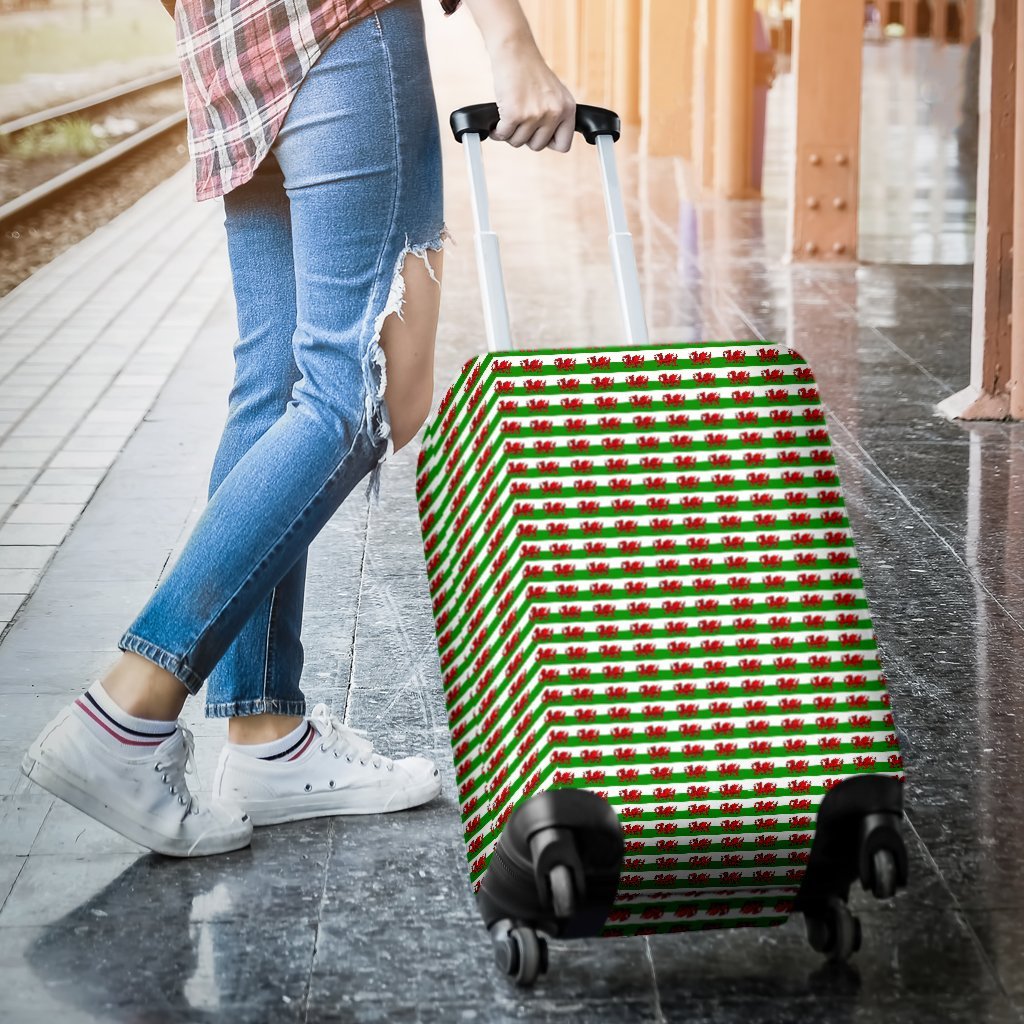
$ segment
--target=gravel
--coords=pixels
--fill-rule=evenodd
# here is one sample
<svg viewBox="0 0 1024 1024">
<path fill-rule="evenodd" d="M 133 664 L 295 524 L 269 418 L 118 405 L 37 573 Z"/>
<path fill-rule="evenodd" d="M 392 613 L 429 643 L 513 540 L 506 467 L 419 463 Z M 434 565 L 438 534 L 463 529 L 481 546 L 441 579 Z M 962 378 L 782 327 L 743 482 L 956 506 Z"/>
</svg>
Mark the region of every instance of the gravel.
<svg viewBox="0 0 1024 1024">
<path fill-rule="evenodd" d="M 180 81 L 157 87 L 139 96 L 108 103 L 88 114 L 71 115 L 70 119 L 80 122 L 83 129 L 90 124 L 95 135 L 106 130 L 113 132 L 109 139 L 97 138 L 99 149 L 104 148 L 182 109 Z M 5 149 L 0 149 L 0 203 L 9 201 L 83 161 L 88 156 L 72 152 L 53 154 L 45 152 L 45 146 L 39 139 L 26 147 L 31 155 L 23 155 L 18 148 L 20 141 L 38 129 L 30 129 L 15 136 Z"/>
<path fill-rule="evenodd" d="M 61 193 L 46 208 L 29 211 L 22 222 L 9 225 L 0 239 L 0 296 L 4 295 L 44 265 L 129 207 L 150 190 L 184 166 L 188 158 L 184 126 L 144 146 L 127 158 L 100 172 L 85 183 L 71 187 Z"/>
</svg>

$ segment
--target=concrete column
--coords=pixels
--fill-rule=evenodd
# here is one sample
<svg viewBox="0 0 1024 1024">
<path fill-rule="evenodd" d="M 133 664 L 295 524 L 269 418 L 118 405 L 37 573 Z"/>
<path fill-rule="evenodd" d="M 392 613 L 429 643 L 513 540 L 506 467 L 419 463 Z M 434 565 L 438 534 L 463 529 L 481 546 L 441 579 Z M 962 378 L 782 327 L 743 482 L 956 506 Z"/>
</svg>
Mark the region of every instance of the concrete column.
<svg viewBox="0 0 1024 1024">
<path fill-rule="evenodd" d="M 831 0 L 825 5 L 816 0 L 797 0 L 794 30 L 793 70 L 796 96 L 796 164 L 790 208 L 790 253 L 794 259 L 856 259 L 858 234 L 859 145 L 861 113 L 862 38 L 864 10 L 863 0 Z"/>
<path fill-rule="evenodd" d="M 613 7 L 612 31 L 613 35 L 612 105 L 626 124 L 636 124 L 641 122 L 640 104 L 641 84 L 641 45 L 643 10 L 642 0 L 614 0 Z"/>
<path fill-rule="evenodd" d="M 754 0 L 717 0 L 716 48 L 715 53 L 714 192 L 724 198 L 748 198 L 756 194 L 752 184 L 752 157 L 754 82 Z"/>
<path fill-rule="evenodd" d="M 694 19 L 696 0 L 643 0 L 641 11 L 640 116 L 642 125 L 641 146 L 643 151 L 654 156 L 672 155 L 690 157 L 691 114 L 693 101 L 691 71 Z"/>
<path fill-rule="evenodd" d="M 1024 216 L 1016 209 L 1022 189 L 1014 187 L 1015 146 L 1021 145 L 1022 115 L 1017 103 L 1020 86 L 1016 66 L 1019 52 L 1018 0 L 987 0 L 982 10 L 979 97 L 978 171 L 970 386 L 939 404 L 939 411 L 955 419 L 1002 419 L 1011 414 L 1011 394 L 1018 415 L 1022 415 L 1020 389 L 1013 381 L 1021 379 L 1024 317 L 1013 316 L 1015 299 L 1019 299 L 1018 309 L 1024 308 L 1019 266 L 1015 269 L 1013 255 L 1015 236 L 1024 254 L 1024 228 L 1017 232 Z"/>
</svg>

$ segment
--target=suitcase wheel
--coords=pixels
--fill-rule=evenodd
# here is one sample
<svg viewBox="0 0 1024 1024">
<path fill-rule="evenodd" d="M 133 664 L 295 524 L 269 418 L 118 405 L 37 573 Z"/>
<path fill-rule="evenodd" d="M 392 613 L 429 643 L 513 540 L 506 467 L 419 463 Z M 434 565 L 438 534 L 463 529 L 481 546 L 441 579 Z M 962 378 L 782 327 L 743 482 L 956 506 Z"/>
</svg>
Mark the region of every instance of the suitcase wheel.
<svg viewBox="0 0 1024 1024">
<path fill-rule="evenodd" d="M 499 969 L 521 987 L 531 987 L 540 975 L 546 973 L 548 966 L 548 949 L 546 941 L 534 929 L 524 925 L 516 925 L 493 938 L 493 946 L 495 961 Z"/>
<path fill-rule="evenodd" d="M 576 908 L 576 896 L 572 870 L 564 864 L 559 864 L 552 868 L 548 876 L 548 882 L 551 894 L 553 910 L 557 917 L 566 920 L 574 916 Z"/>
<path fill-rule="evenodd" d="M 828 960 L 837 963 L 844 963 L 861 947 L 862 937 L 861 923 L 852 913 L 844 900 L 833 896 L 821 907 L 813 911 L 805 911 L 805 920 L 808 939 L 813 949 L 824 954 Z"/>
<path fill-rule="evenodd" d="M 899 828 L 899 819 L 895 814 L 877 813 L 866 815 L 861 821 L 859 831 L 858 873 L 863 888 L 872 893 L 878 899 L 888 899 L 895 895 L 896 891 L 907 884 L 907 853 Z"/>
<path fill-rule="evenodd" d="M 892 850 L 882 848 L 874 851 L 871 863 L 871 868 L 868 886 L 877 899 L 887 899 L 895 895 L 898 883 L 898 869 L 897 860 Z"/>
</svg>

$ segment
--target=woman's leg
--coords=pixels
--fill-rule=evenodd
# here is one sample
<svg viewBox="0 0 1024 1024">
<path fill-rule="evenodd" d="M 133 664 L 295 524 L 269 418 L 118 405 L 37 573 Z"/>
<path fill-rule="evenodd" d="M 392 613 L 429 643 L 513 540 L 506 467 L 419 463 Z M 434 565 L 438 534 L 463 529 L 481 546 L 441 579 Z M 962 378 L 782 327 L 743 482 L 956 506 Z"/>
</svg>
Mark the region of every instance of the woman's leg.
<svg viewBox="0 0 1024 1024">
<path fill-rule="evenodd" d="M 125 655 L 105 678 L 59 712 L 28 748 L 21 771 L 50 792 L 144 846 L 183 857 L 239 849 L 251 840 L 252 826 L 321 815 L 389 812 L 419 805 L 440 792 L 439 772 L 429 760 L 411 757 L 392 762 L 320 704 L 288 735 L 259 745 L 230 743 L 222 749 L 213 786 L 214 806 L 200 806 L 187 787 L 193 737 L 177 717 L 187 692 L 196 692 L 358 481 L 403 437 L 391 435 L 381 331 L 406 302 L 426 301 L 423 323 L 434 324 L 437 294 L 427 292 L 410 251 L 426 259 L 441 243 L 440 149 L 419 0 L 398 1 L 345 32 L 314 66 L 289 113 L 276 151 L 285 179 L 292 228 L 296 326 L 292 348 L 299 375 L 282 415 L 228 469 L 180 554 L 145 607 L 118 642 Z M 420 312 L 407 305 L 406 330 L 390 324 L 386 343 L 396 354 L 389 391 L 415 411 L 429 408 L 430 379 L 408 380 L 432 358 L 432 339 L 414 329 Z M 253 715 L 252 694 L 245 690 L 226 701 L 234 722 Z M 421 424 L 403 408 L 396 419 L 408 430 Z"/>
<path fill-rule="evenodd" d="M 234 350 L 235 372 L 227 420 L 211 472 L 208 497 L 212 496 L 238 461 L 284 413 L 299 375 L 292 348 L 296 322 L 295 272 L 293 259 L 290 207 L 280 166 L 272 152 L 262 161 L 253 179 L 224 196 L 225 219 L 239 334 Z M 243 706 L 252 717 L 243 721 L 263 724 L 264 715 L 279 718 L 278 727 L 292 729 L 307 708 L 299 683 L 304 660 L 300 637 L 307 557 L 304 551 L 266 599 L 256 609 L 207 679 L 206 715 L 213 718 L 236 712 Z"/>
<path fill-rule="evenodd" d="M 234 350 L 235 374 L 228 402 L 228 415 L 211 471 L 207 498 L 211 498 L 235 464 L 283 414 L 299 374 L 292 347 L 296 323 L 295 278 L 292 251 L 290 207 L 280 166 L 272 152 L 264 159 L 251 180 L 224 196 L 225 222 L 239 334 Z M 303 660 L 300 635 L 307 558 L 304 551 L 286 575 L 256 610 L 208 677 L 206 713 L 213 718 L 247 705 L 255 717 L 238 720 L 251 723 L 256 741 L 263 739 L 268 724 L 273 734 L 292 728 L 306 709 L 299 683 Z M 162 718 L 176 718 L 184 699 L 180 683 L 157 665 L 129 651 L 103 680 L 105 688 L 131 713 Z"/>
<path fill-rule="evenodd" d="M 440 144 L 423 42 L 421 16 L 416 0 L 402 0 L 345 32 L 311 70 L 292 107 L 275 147 L 290 201 L 295 270 L 297 326 L 292 350 L 300 375 L 284 413 L 231 469 L 212 497 L 183 551 L 150 601 L 120 639 L 118 647 L 153 662 L 191 692 L 196 692 L 251 616 L 268 597 L 350 491 L 395 443 L 387 438 L 391 412 L 382 392 L 384 364 L 377 340 L 389 314 L 400 309 L 402 295 L 396 281 L 411 251 L 422 255 L 441 246 Z M 395 375 L 403 364 L 416 365 L 403 351 L 390 375 L 396 391 L 414 395 L 418 416 L 429 408 L 429 378 L 417 386 Z M 241 700 L 226 713 L 246 714 Z M 409 305 L 407 322 L 417 315 Z"/>
<path fill-rule="evenodd" d="M 226 223 L 240 338 L 235 348 L 236 375 L 229 399 L 229 415 L 210 475 L 210 498 L 235 463 L 283 413 L 299 374 L 291 351 L 296 317 L 290 209 L 282 172 L 273 153 L 266 158 L 252 180 L 225 196 Z M 227 708 L 237 712 L 229 721 L 229 739 L 236 743 L 267 743 L 293 730 L 307 709 L 299 683 L 303 662 L 301 631 L 307 557 L 306 551 L 245 625 L 206 681 L 206 716 L 219 718 Z M 442 250 L 426 250 L 424 260 L 408 257 L 403 273 L 405 316 L 390 315 L 383 323 L 380 340 L 389 372 L 385 398 L 389 410 L 394 450 L 400 450 L 416 434 L 428 414 L 433 392 L 423 383 L 433 381 L 433 357 L 440 297 Z M 253 713 L 238 716 L 237 701 L 249 701 Z"/>
</svg>

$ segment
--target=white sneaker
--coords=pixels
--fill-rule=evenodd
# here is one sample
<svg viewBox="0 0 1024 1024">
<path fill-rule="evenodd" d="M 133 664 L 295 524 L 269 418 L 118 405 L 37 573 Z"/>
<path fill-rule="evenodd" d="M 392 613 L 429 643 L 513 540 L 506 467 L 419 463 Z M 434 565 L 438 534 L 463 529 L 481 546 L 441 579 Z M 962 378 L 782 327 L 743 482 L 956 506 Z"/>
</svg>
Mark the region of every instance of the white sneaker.
<svg viewBox="0 0 1024 1024">
<path fill-rule="evenodd" d="M 376 752 L 371 742 L 356 730 L 346 726 L 321 703 L 310 714 L 311 735 L 296 755 L 288 760 L 267 760 L 248 755 L 229 745 L 221 751 L 213 787 L 214 801 L 224 800 L 246 811 L 256 827 L 308 818 L 352 814 L 372 814 L 407 809 L 429 801 L 440 793 L 440 774 L 432 762 L 422 757 L 408 757 L 394 761 Z"/>
<path fill-rule="evenodd" d="M 195 768 L 192 732 L 178 721 L 175 732 L 154 749 L 140 756 L 124 757 L 89 731 L 68 705 L 40 733 L 21 762 L 22 773 L 49 792 L 127 838 L 147 848 L 169 856 L 192 857 L 223 853 L 249 846 L 252 836 L 252 822 L 240 811 L 223 806 L 201 808 L 188 789 L 184 773 Z"/>
</svg>

